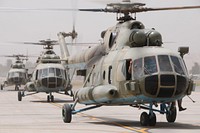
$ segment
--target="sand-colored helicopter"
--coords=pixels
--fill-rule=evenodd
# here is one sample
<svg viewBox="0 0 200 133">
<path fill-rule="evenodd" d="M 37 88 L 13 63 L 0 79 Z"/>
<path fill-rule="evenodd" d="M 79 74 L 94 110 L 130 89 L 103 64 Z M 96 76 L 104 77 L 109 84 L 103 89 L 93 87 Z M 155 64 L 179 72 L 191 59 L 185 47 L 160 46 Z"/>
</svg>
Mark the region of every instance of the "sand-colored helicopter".
<svg viewBox="0 0 200 133">
<path fill-rule="evenodd" d="M 28 75 L 28 70 L 29 69 L 25 68 L 24 60 L 28 60 L 28 56 L 23 55 L 19 54 L 15 54 L 17 55 L 9 55 L 4 57 L 7 57 L 16 58 L 15 62 L 12 64 L 11 65 L 10 69 L 7 74 L 6 79 L 2 85 L 1 83 L 1 89 L 2 91 L 4 87 L 9 86 L 13 86 L 13 85 L 15 86 L 15 90 L 18 91 L 20 86 L 23 85 L 25 85 L 28 81 L 29 80 Z"/>
<path fill-rule="evenodd" d="M 21 101 L 23 97 L 41 92 L 47 93 L 47 100 L 48 102 L 52 101 L 53 103 L 54 99 L 53 93 L 57 93 L 67 95 L 72 95 L 71 87 L 72 89 L 72 87 L 69 81 L 70 81 L 69 77 L 67 75 L 66 69 L 62 63 L 61 62 L 60 58 L 53 50 L 53 46 L 59 43 L 56 41 L 48 39 L 46 40 L 41 40 L 39 43 L 25 42 L 25 44 L 44 45 L 44 50 L 38 58 L 36 62 L 37 64 L 32 74 L 31 81 L 26 84 L 25 87 L 24 91 L 19 91 L 18 94 L 18 101 Z M 27 93 L 26 95 L 26 92 L 33 92 L 31 93 Z"/>
<path fill-rule="evenodd" d="M 187 69 L 183 59 L 183 56 L 189 52 L 189 47 L 180 47 L 177 53 L 163 47 L 162 35 L 154 29 L 146 29 L 143 23 L 136 20 L 136 16 L 132 17 L 131 15 L 141 12 L 152 11 L 168 10 L 189 9 L 200 8 L 200 6 L 174 7 L 160 8 L 153 8 L 143 7 L 146 5 L 142 3 L 132 3 L 128 0 L 125 0 L 121 3 L 113 3 L 107 4 L 107 7 L 103 9 L 77 9 L 80 11 L 105 12 L 116 13 L 118 23 L 114 26 L 109 28 L 101 33 L 101 36 L 103 40 L 102 44 L 89 48 L 85 51 L 73 56 L 69 56 L 68 50 L 65 41 L 65 33 L 62 32 L 58 33 L 59 43 L 63 51 L 63 55 L 68 67 L 77 69 L 77 74 L 85 77 L 85 81 L 82 88 L 76 91 L 74 95 L 75 100 L 73 104 L 64 104 L 62 110 L 62 118 L 65 123 L 70 123 L 74 114 L 92 109 L 98 108 L 102 106 L 116 106 L 127 105 L 129 106 L 148 110 L 148 112 L 143 112 L 140 117 L 140 122 L 142 126 L 156 126 L 156 114 L 153 112 L 158 112 L 162 114 L 166 114 L 166 118 L 168 122 L 175 122 L 177 114 L 177 110 L 175 105 L 175 101 L 180 99 L 187 95 L 190 95 L 193 89 L 193 80 L 189 77 Z M 75 109 L 77 103 L 84 104 L 90 106 L 80 109 Z"/>
</svg>

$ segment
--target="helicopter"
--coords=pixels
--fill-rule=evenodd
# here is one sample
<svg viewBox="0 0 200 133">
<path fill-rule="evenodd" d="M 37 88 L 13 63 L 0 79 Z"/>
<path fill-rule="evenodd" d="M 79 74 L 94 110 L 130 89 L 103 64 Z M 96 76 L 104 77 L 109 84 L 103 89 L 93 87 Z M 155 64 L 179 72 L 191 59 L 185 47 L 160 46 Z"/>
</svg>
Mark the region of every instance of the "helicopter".
<svg viewBox="0 0 200 133">
<path fill-rule="evenodd" d="M 24 55 L 18 54 L 14 55 L 9 55 L 4 57 L 13 57 L 17 59 L 15 61 L 12 65 L 11 63 L 11 67 L 9 71 L 8 72 L 6 79 L 2 85 L 1 83 L 1 89 L 2 91 L 4 87 L 9 86 L 15 85 L 15 90 L 18 91 L 20 86 L 23 85 L 25 85 L 28 80 L 29 80 L 28 75 L 28 69 L 25 68 L 25 64 L 23 62 L 24 60 L 28 60 L 27 57 L 29 57 Z"/>
<path fill-rule="evenodd" d="M 66 62 L 67 67 L 76 69 L 77 75 L 86 77 L 82 87 L 75 92 L 74 93 L 74 104 L 64 104 L 62 108 L 62 118 L 64 123 L 70 123 L 72 120 L 72 115 L 85 111 L 105 106 L 120 106 L 127 105 L 129 106 L 147 110 L 148 112 L 142 112 L 140 116 L 140 124 L 143 126 L 156 126 L 156 114 L 153 112 L 158 112 L 161 114 L 165 114 L 167 121 L 171 123 L 175 122 L 177 114 L 177 110 L 175 105 L 175 101 L 181 99 L 187 95 L 191 94 L 194 87 L 194 82 L 189 76 L 183 56 L 189 52 L 189 47 L 179 47 L 178 52 L 174 52 L 171 50 L 163 47 L 162 35 L 154 29 L 147 29 L 144 24 L 136 19 L 136 13 L 151 11 L 172 10 L 200 8 L 200 6 L 170 7 L 162 8 L 146 8 L 144 3 L 131 3 L 130 0 L 125 0 L 121 3 L 113 3 L 107 4 L 107 7 L 103 9 L 78 9 L 78 11 L 103 12 L 116 13 L 118 23 L 114 26 L 109 28 L 101 33 L 102 43 L 96 46 L 90 47 L 84 51 L 72 56 L 69 55 L 68 49 L 65 43 L 65 33 L 63 32 L 58 33 L 59 43 L 63 51 L 64 58 Z M 79 109 L 76 108 L 77 103 L 87 105 L 87 107 Z M 131 17 L 134 13 L 135 17 Z"/>
<path fill-rule="evenodd" d="M 54 102 L 54 98 L 53 93 L 57 93 L 67 95 L 72 95 L 71 89 L 72 87 L 69 81 L 66 70 L 63 64 L 61 64 L 60 58 L 53 50 L 53 46 L 57 44 L 57 41 L 56 41 L 48 39 L 46 40 L 40 40 L 39 43 L 25 42 L 25 44 L 43 45 L 44 50 L 38 58 L 36 62 L 37 64 L 32 74 L 31 81 L 25 84 L 24 91 L 19 91 L 18 94 L 18 101 L 21 101 L 23 97 L 41 92 L 44 92 L 48 94 L 47 97 L 47 101 L 50 102 Z M 24 92 L 33 92 L 28 94 Z"/>
</svg>

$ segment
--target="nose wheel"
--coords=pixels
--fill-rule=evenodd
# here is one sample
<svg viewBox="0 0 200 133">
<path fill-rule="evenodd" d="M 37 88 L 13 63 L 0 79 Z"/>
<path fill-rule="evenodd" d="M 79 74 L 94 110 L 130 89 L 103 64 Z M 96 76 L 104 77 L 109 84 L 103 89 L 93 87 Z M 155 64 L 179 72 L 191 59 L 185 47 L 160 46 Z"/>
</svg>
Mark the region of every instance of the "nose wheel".
<svg viewBox="0 0 200 133">
<path fill-rule="evenodd" d="M 18 91 L 19 90 L 19 86 L 17 84 L 15 87 L 15 91 Z"/>
<path fill-rule="evenodd" d="M 155 126 L 156 124 L 156 116 L 154 112 L 150 112 L 148 115 L 146 112 L 143 112 L 140 117 L 140 122 L 142 126 L 149 126 L 147 125 L 151 126 Z"/>
<path fill-rule="evenodd" d="M 54 97 L 51 92 L 48 96 L 47 94 L 47 102 L 54 102 Z"/>
<path fill-rule="evenodd" d="M 175 122 L 177 114 L 176 106 L 175 108 L 174 106 L 170 108 L 170 109 L 166 114 L 166 118 L 169 123 L 171 123 Z"/>
<path fill-rule="evenodd" d="M 18 101 L 22 101 L 23 92 L 19 91 L 18 92 Z"/>
<path fill-rule="evenodd" d="M 3 90 L 4 86 L 4 85 L 1 84 L 1 90 Z"/>
</svg>

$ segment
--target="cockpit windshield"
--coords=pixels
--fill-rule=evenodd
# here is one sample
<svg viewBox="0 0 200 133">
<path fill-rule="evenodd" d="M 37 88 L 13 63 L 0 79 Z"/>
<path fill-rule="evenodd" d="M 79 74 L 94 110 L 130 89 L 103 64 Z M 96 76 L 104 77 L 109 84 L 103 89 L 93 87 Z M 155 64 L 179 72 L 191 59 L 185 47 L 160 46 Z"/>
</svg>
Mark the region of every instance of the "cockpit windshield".
<svg viewBox="0 0 200 133">
<path fill-rule="evenodd" d="M 39 70 L 38 79 L 40 79 L 44 77 L 56 77 L 65 78 L 65 71 L 63 69 L 55 68 L 44 68 L 46 69 L 41 69 Z"/>
<path fill-rule="evenodd" d="M 142 58 L 137 59 L 133 61 L 133 67 L 132 65 L 133 70 L 132 72 L 134 79 L 137 79 L 142 77 L 142 75 L 150 75 L 154 73 L 161 72 L 165 72 L 163 73 L 170 72 L 170 73 L 174 72 L 181 75 L 185 75 L 186 73 L 186 69 L 184 64 L 181 58 L 176 56 L 168 55 L 159 55 L 157 56 L 149 56 Z"/>
<path fill-rule="evenodd" d="M 8 73 L 8 78 L 20 77 L 24 78 L 25 77 L 25 73 L 19 72 L 12 72 Z"/>
</svg>

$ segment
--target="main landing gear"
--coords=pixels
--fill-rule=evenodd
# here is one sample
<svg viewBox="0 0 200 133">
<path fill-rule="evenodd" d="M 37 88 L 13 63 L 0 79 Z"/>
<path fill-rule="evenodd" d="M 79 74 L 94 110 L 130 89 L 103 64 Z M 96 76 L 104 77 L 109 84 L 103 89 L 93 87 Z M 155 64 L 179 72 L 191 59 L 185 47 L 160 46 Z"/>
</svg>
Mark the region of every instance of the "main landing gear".
<svg viewBox="0 0 200 133">
<path fill-rule="evenodd" d="M 175 122 L 177 114 L 177 111 L 175 105 L 173 103 L 169 104 L 166 104 L 164 103 L 160 105 L 160 110 L 154 109 L 152 107 L 153 103 L 152 105 L 151 103 L 149 107 L 143 106 L 139 107 L 141 108 L 150 110 L 149 111 L 149 114 L 148 114 L 145 112 L 142 113 L 140 117 L 140 122 L 142 126 L 155 126 L 156 124 L 156 114 L 152 111 L 160 112 L 162 114 L 166 114 L 166 118 L 168 122 L 172 123 Z"/>
<path fill-rule="evenodd" d="M 18 91 L 18 101 L 22 101 L 22 97 L 24 97 L 30 95 L 36 94 L 37 92 L 36 93 L 32 93 L 28 94 L 25 95 L 24 91 Z M 47 94 L 47 102 L 54 102 L 54 97 L 51 92 L 48 96 Z"/>
<path fill-rule="evenodd" d="M 153 112 L 158 112 L 162 114 L 166 114 L 166 118 L 168 122 L 173 123 L 171 122 L 175 122 L 177 114 L 176 108 L 174 104 L 172 103 L 170 104 L 162 103 L 159 110 L 157 109 L 153 109 L 153 104 L 150 104 L 150 106 L 141 105 L 139 106 L 133 106 L 131 107 L 136 107 L 144 109 L 149 110 L 149 114 L 145 112 L 142 113 L 140 117 L 140 124 L 143 126 L 155 126 L 156 124 L 156 114 Z M 101 105 L 96 105 L 81 109 L 77 110 L 75 110 L 75 107 L 78 101 L 77 99 L 76 99 L 74 104 L 64 104 L 62 108 L 62 116 L 63 122 L 68 123 L 70 123 L 72 120 L 72 115 L 77 113 L 85 111 L 96 108 L 103 106 Z"/>
<path fill-rule="evenodd" d="M 22 97 L 28 96 L 29 95 L 33 95 L 39 92 L 36 92 L 28 94 L 26 94 L 26 96 L 24 91 L 18 91 L 18 101 L 22 101 Z"/>
<path fill-rule="evenodd" d="M 75 107 L 78 101 L 78 99 L 76 99 L 74 103 L 74 104 L 69 105 L 71 104 L 64 104 L 62 108 L 62 118 L 64 123 L 70 123 L 72 119 L 72 115 L 78 113 L 92 109 L 97 108 L 103 106 L 101 105 L 96 105 L 81 109 L 77 110 L 75 110 Z"/>
</svg>

